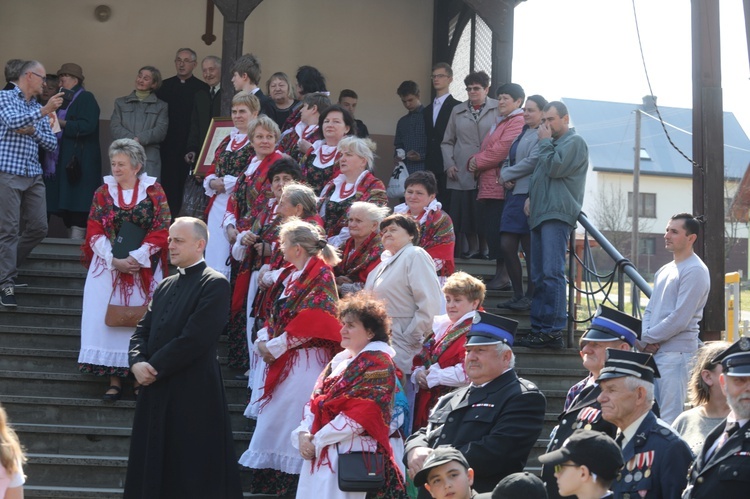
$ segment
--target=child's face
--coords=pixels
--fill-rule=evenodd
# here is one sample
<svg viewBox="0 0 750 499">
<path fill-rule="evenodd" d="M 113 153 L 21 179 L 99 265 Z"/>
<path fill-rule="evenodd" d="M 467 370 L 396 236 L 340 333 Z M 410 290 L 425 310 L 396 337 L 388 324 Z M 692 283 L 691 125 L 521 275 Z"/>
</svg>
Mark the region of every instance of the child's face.
<svg viewBox="0 0 750 499">
<path fill-rule="evenodd" d="M 557 482 L 560 495 L 563 496 L 575 495 L 581 485 L 581 467 L 570 461 L 569 462 L 560 464 L 555 467 L 555 475 Z"/>
<path fill-rule="evenodd" d="M 471 487 L 473 483 L 474 472 L 470 467 L 467 471 L 458 461 L 453 461 L 446 464 L 434 468 L 429 471 L 425 487 L 434 499 L 470 499 L 471 495 Z"/>
</svg>

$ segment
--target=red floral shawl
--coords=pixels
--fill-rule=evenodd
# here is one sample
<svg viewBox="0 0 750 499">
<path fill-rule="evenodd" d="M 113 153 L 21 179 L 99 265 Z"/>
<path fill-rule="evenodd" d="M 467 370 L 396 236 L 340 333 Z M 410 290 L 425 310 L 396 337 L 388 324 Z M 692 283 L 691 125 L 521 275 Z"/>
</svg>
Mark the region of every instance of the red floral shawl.
<svg viewBox="0 0 750 499">
<path fill-rule="evenodd" d="M 454 273 L 455 269 L 454 251 L 455 241 L 455 235 L 452 221 L 449 215 L 441 210 L 429 211 L 425 222 L 420 226 L 421 234 L 419 245 L 435 260 L 442 260 L 443 264 L 442 268 L 438 270 L 438 275 L 447 277 Z"/>
<path fill-rule="evenodd" d="M 423 366 L 427 369 L 436 363 L 443 368 L 463 363 L 465 356 L 466 335 L 472 327 L 472 316 L 459 323 L 451 325 L 446 333 L 439 341 L 435 342 L 434 336 L 430 337 L 423 346 L 423 350 L 414 359 L 414 367 Z M 454 387 L 436 386 L 428 390 L 420 388 L 415 398 L 414 419 L 413 428 L 419 428 L 426 426 L 429 413 L 440 397 L 454 389 Z"/>
<path fill-rule="evenodd" d="M 231 152 L 226 151 L 227 146 L 232 137 L 231 135 L 224 138 L 216 149 L 214 159 L 211 166 L 205 175 L 208 176 L 214 174 L 218 177 L 223 177 L 229 174 L 238 177 L 246 169 L 250 159 L 254 156 L 254 150 L 251 144 L 247 144 L 239 150 Z M 211 208 L 216 198 L 216 194 L 209 198 L 205 212 L 205 216 L 204 220 L 207 219 Z"/>
<path fill-rule="evenodd" d="M 379 450 L 392 458 L 393 454 L 389 440 L 391 413 L 396 390 L 396 369 L 390 355 L 379 351 L 361 351 L 340 375 L 329 377 L 333 368 L 330 362 L 319 377 L 312 395 L 310 407 L 314 417 L 311 433 L 315 434 L 339 414 L 343 413 L 363 427 L 365 433 L 377 441 Z M 327 447 L 321 453 L 317 466 L 328 464 L 327 455 Z"/>
<path fill-rule="evenodd" d="M 95 257 L 91 245 L 95 238 L 104 236 L 113 244 L 117 235 L 114 225 L 115 213 L 114 201 L 109 192 L 109 187 L 105 183 L 95 191 L 89 214 L 87 225 L 86 237 L 81 247 L 83 264 L 88 269 Z M 164 273 L 167 273 L 167 261 L 168 232 L 171 216 L 165 193 L 160 184 L 156 183 L 146 189 L 147 196 L 152 202 L 154 206 L 154 216 L 152 225 L 142 242 L 161 248 L 160 252 L 155 255 L 160 259 Z M 139 279 L 144 295 L 150 299 L 150 295 L 153 279 L 153 271 L 151 267 L 142 267 L 139 272 Z M 116 274 L 115 279 L 119 279 L 120 286 L 126 303 L 130 294 L 126 291 L 134 285 L 134 276 L 130 274 L 124 274 L 113 269 Z"/>
<path fill-rule="evenodd" d="M 271 188 L 267 178 L 268 169 L 276 161 L 282 158 L 280 152 L 276 151 L 262 160 L 253 174 L 249 177 L 243 172 L 238 178 L 235 191 L 228 201 L 227 212 L 234 213 L 236 220 L 237 230 L 241 232 L 249 230 L 257 234 L 261 228 L 259 215 L 267 205 L 269 200 L 272 196 Z M 240 264 L 233 290 L 231 306 L 231 316 L 241 311 L 247 299 L 253 262 L 255 255 L 254 248 L 248 247 L 245 258 Z"/>
<path fill-rule="evenodd" d="M 327 349 L 328 361 L 339 347 L 341 339 L 340 331 L 341 325 L 337 317 L 337 307 L 338 295 L 332 269 L 320 257 L 312 256 L 297 280 L 289 284 L 290 289 L 287 297 L 270 316 L 266 322 L 269 338 L 274 338 L 286 332 L 289 338 L 313 338 L 316 342 L 303 344 L 301 348 L 308 348 L 312 346 L 321 346 Z M 270 400 L 276 387 L 287 378 L 299 354 L 300 348 L 293 348 L 288 350 L 268 366 L 264 394 L 261 400 L 264 405 Z M 270 295 L 276 302 L 282 293 L 285 279 L 295 270 L 292 265 L 283 270 L 270 292 Z"/>
<path fill-rule="evenodd" d="M 368 172 L 357 186 L 356 191 L 354 195 L 340 202 L 328 202 L 331 196 L 335 187 L 333 179 L 322 189 L 318 204 L 319 213 L 326 204 L 325 226 L 327 237 L 337 236 L 346 225 L 347 221 L 346 215 L 351 204 L 358 201 L 369 202 L 381 206 L 386 206 L 388 202 L 387 196 L 384 184 L 370 172 Z M 334 204 L 336 209 L 331 209 Z"/>
<path fill-rule="evenodd" d="M 354 247 L 354 239 L 350 238 L 347 240 L 342 251 L 342 260 L 334 269 L 335 275 L 348 277 L 354 282 L 366 282 L 367 277 L 372 270 L 380 263 L 380 256 L 383 251 L 379 232 L 375 231 L 355 250 Z"/>
</svg>

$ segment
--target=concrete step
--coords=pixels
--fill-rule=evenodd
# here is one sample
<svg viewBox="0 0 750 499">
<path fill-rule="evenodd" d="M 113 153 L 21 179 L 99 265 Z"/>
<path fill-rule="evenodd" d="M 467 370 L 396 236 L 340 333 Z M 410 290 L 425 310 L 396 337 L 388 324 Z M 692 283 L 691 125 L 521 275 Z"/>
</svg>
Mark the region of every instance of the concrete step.
<svg viewBox="0 0 750 499">
<path fill-rule="evenodd" d="M 24 497 L 38 499 L 121 499 L 123 494 L 123 488 L 103 488 L 81 487 L 55 486 L 47 486 L 31 485 L 28 483 L 24 485 Z"/>
<path fill-rule="evenodd" d="M 534 349 L 522 347 L 514 347 L 513 350 L 516 356 L 516 367 L 523 367 L 555 368 L 572 369 L 583 369 L 579 350 L 574 348 L 570 349 L 553 350 L 549 349 Z"/>
<path fill-rule="evenodd" d="M 86 269 L 81 266 L 79 269 L 73 270 L 59 271 L 30 269 L 23 266 L 18 269 L 18 275 L 17 282 L 29 284 L 29 286 L 74 289 L 83 290 L 87 273 Z"/>
<path fill-rule="evenodd" d="M 15 291 L 18 302 L 30 307 L 37 306 L 59 308 L 63 308 L 82 309 L 83 293 L 83 289 L 57 288 L 30 286 L 15 289 Z"/>
<path fill-rule="evenodd" d="M 50 251 L 51 252 L 32 252 L 22 264 L 23 269 L 33 270 L 72 271 L 86 270 L 82 263 L 80 254 L 76 255 L 70 254 L 61 254 Z"/>
<path fill-rule="evenodd" d="M 516 369 L 519 376 L 533 382 L 538 385 L 543 392 L 550 390 L 567 390 L 586 376 L 586 371 L 574 369 L 557 369 L 535 368 L 531 367 L 523 368 L 520 367 Z"/>
<path fill-rule="evenodd" d="M 15 308 L 0 307 L 0 325 L 27 326 L 65 328 L 80 328 L 81 318 L 81 309 L 58 308 L 39 306 L 27 306 L 22 303 Z"/>
<path fill-rule="evenodd" d="M 124 487 L 125 476 L 127 467 L 127 456 L 94 456 L 83 454 L 42 454 L 28 453 L 28 461 L 24 467 L 24 471 L 29 478 L 29 485 L 52 486 L 114 488 Z"/>
<path fill-rule="evenodd" d="M 54 238 L 48 237 L 35 247 L 31 254 L 51 254 L 72 255 L 80 257 L 81 253 L 81 245 L 83 241 L 78 239 Z"/>
<path fill-rule="evenodd" d="M 72 350 L 80 347 L 80 328 L 66 328 L 23 326 L 6 325 L 0 325 L 0 336 L 4 346 L 16 348 L 32 348 L 53 349 Z"/>
</svg>

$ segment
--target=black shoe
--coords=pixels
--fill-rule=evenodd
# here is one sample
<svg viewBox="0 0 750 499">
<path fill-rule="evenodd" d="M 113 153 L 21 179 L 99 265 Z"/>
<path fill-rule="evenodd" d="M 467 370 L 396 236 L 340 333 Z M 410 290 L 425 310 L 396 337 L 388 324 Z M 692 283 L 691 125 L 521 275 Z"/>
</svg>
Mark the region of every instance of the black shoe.
<svg viewBox="0 0 750 499">
<path fill-rule="evenodd" d="M 514 343 L 515 346 L 519 346 L 536 349 L 550 348 L 555 350 L 564 348 L 564 342 L 563 344 L 562 334 L 557 334 L 535 333 L 527 336 Z"/>
<path fill-rule="evenodd" d="M 0 291 L 0 305 L 7 307 L 13 307 L 13 308 L 17 307 L 17 304 L 14 293 L 14 286 L 8 286 Z"/>
<path fill-rule="evenodd" d="M 514 295 L 514 297 L 508 300 L 501 302 L 496 306 L 499 308 L 503 308 L 512 309 L 511 305 L 512 305 L 523 299 L 525 297 L 515 297 Z"/>
<path fill-rule="evenodd" d="M 107 391 L 108 392 L 111 390 L 115 390 L 115 393 L 106 393 L 102 396 L 102 400 L 109 402 L 114 402 L 120 400 L 122 390 L 120 386 L 110 385 Z"/>
<path fill-rule="evenodd" d="M 509 304 L 507 308 L 516 311 L 526 311 L 530 310 L 531 302 L 530 298 L 524 296 L 518 300 L 513 303 Z"/>
</svg>

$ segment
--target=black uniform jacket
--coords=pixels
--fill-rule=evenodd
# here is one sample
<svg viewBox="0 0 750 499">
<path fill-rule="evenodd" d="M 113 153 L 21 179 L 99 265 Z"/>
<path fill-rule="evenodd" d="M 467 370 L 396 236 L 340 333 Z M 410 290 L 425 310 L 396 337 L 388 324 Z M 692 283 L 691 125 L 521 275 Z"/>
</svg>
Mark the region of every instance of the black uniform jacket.
<svg viewBox="0 0 750 499">
<path fill-rule="evenodd" d="M 428 426 L 421 428 L 406 441 L 406 455 L 412 448 L 427 447 L 435 448 L 441 445 L 452 445 L 462 452 L 475 472 L 473 488 L 479 493 L 490 492 L 501 479 L 512 473 L 522 471 L 534 444 L 542 431 L 547 400 L 533 383 L 519 378 L 513 370 L 509 370 L 481 387 L 466 387 L 460 388 L 440 398 L 428 421 Z M 420 490 L 420 497 L 426 494 L 426 490 Z"/>
</svg>

